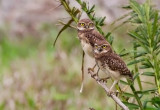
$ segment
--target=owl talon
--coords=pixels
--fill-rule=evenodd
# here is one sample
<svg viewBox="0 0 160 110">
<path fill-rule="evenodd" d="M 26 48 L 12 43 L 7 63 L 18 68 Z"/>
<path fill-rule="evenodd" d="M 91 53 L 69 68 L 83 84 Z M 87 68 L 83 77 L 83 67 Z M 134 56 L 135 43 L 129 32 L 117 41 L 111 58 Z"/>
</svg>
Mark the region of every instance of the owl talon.
<svg viewBox="0 0 160 110">
<path fill-rule="evenodd" d="M 112 96 L 110 95 L 114 94 L 114 92 L 110 90 L 109 91 L 107 94 L 108 96 Z"/>
<path fill-rule="evenodd" d="M 92 68 L 88 68 L 88 73 L 90 73 L 90 71 L 94 72 L 94 69 Z"/>
<path fill-rule="evenodd" d="M 93 78 L 98 75 L 96 74 L 92 74 L 91 77 Z"/>
<path fill-rule="evenodd" d="M 88 68 L 88 74 L 91 74 L 92 79 L 93 78 L 97 75 L 95 73 L 94 75 L 94 70 L 92 68 Z"/>
</svg>

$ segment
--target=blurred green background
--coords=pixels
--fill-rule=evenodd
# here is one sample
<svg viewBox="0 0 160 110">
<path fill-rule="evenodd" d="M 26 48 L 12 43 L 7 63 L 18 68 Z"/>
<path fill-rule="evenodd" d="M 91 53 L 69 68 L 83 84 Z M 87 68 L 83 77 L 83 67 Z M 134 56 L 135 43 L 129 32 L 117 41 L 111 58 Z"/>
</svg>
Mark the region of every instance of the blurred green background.
<svg viewBox="0 0 160 110">
<path fill-rule="evenodd" d="M 56 25 L 58 23 L 58 19 L 63 18 L 64 21 L 69 19 L 63 8 L 63 7 L 56 8 L 60 3 L 56 1 L 44 0 L 12 0 L 12 2 L 9 0 L 1 0 L 0 3 L 0 72 L 0 110 L 88 110 L 89 107 L 93 107 L 97 110 L 115 110 L 115 103 L 112 99 L 107 97 L 103 89 L 99 87 L 95 81 L 86 73 L 86 75 L 83 93 L 79 93 L 81 82 L 81 63 L 82 51 L 79 40 L 77 38 L 77 31 L 73 29 L 69 29 L 61 34 L 57 42 L 55 47 L 53 47 L 53 43 L 55 39 L 58 32 L 62 26 Z M 95 0 L 87 0 L 91 4 L 97 4 L 97 15 L 102 16 L 106 16 L 106 26 L 102 29 L 108 32 L 112 28 L 110 25 L 113 21 L 127 12 L 124 10 L 120 7 L 127 4 L 126 0 L 113 0 L 112 2 L 108 0 L 105 1 L 106 4 L 103 4 L 104 0 L 97 1 Z M 129 28 L 133 28 L 126 25 L 120 28 L 113 33 L 114 38 L 113 47 L 118 53 L 123 49 L 129 50 L 132 46 L 131 44 L 132 40 L 126 34 Z M 70 4 L 79 6 L 74 2 Z M 155 3 L 160 3 L 160 2 L 155 0 Z M 86 18 L 86 15 L 82 16 Z M 125 60 L 127 63 L 127 57 Z"/>
</svg>

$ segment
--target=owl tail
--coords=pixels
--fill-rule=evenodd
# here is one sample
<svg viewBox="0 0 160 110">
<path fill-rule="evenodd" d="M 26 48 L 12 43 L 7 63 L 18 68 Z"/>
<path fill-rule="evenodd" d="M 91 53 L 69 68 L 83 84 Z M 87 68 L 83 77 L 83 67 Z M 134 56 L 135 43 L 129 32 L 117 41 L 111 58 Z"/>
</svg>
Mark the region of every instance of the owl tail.
<svg viewBox="0 0 160 110">
<path fill-rule="evenodd" d="M 133 80 L 133 75 L 129 76 L 129 77 L 133 82 L 134 78 Z"/>
<path fill-rule="evenodd" d="M 131 72 L 130 74 L 128 74 L 130 80 L 133 81 L 133 79 L 134 81 L 133 76 Z"/>
</svg>

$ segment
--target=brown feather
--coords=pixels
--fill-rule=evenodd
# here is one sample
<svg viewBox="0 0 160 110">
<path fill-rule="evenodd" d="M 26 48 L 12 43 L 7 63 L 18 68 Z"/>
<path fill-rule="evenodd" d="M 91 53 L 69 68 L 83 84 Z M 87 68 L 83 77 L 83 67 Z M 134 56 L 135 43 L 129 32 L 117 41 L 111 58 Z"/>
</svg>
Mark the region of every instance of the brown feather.
<svg viewBox="0 0 160 110">
<path fill-rule="evenodd" d="M 125 63 L 120 57 L 120 55 L 119 57 L 116 53 L 112 52 L 113 53 L 109 53 L 105 54 L 101 57 L 97 59 L 95 59 L 101 61 L 103 65 L 107 64 L 109 68 L 113 71 L 118 71 L 121 75 L 125 76 L 129 76 L 132 80 L 132 76 L 133 77 L 131 72 L 130 71 L 127 67 Z"/>
</svg>

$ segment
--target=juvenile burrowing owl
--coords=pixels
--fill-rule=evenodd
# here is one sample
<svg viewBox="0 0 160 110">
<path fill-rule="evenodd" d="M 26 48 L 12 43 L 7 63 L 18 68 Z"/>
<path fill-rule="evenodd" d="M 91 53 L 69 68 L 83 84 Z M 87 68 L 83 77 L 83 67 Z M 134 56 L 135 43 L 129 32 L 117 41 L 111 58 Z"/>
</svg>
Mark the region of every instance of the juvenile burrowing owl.
<svg viewBox="0 0 160 110">
<path fill-rule="evenodd" d="M 94 29 L 94 23 L 89 19 L 82 19 L 78 22 L 77 26 L 78 32 L 78 38 L 80 39 L 81 43 L 84 53 L 93 58 L 94 58 L 93 51 L 92 52 L 94 44 L 94 43 L 105 40 L 104 36 L 99 33 L 99 32 Z M 94 70 L 95 65 L 93 68 Z M 84 74 L 83 72 L 82 74 Z M 83 77 L 83 75 L 81 76 Z M 81 79 L 83 80 L 83 78 Z M 83 85 L 83 82 L 82 83 Z M 82 89 L 82 86 L 81 87 Z"/>
<path fill-rule="evenodd" d="M 94 29 L 94 24 L 91 20 L 87 19 L 83 19 L 81 20 L 80 20 L 77 26 L 78 32 L 78 36 L 81 42 L 82 47 L 84 52 L 86 53 L 84 54 L 87 54 L 91 57 L 93 58 L 94 57 L 93 53 L 92 49 L 93 50 L 94 43 L 98 42 L 96 41 L 101 41 L 105 40 L 104 36 L 102 36 L 99 32 Z M 91 41 L 92 39 L 92 43 Z"/>
<path fill-rule="evenodd" d="M 111 77 L 114 81 L 111 87 L 110 88 L 110 93 L 111 93 L 113 88 L 118 81 L 119 81 L 121 77 L 130 77 L 128 78 L 133 79 L 133 77 L 130 71 L 127 67 L 124 61 L 115 53 L 114 52 L 109 44 L 105 41 L 99 41 L 101 42 L 97 42 L 94 44 L 93 53 L 94 51 L 94 55 L 96 62 L 96 63 L 103 72 L 104 72 Z"/>
</svg>

